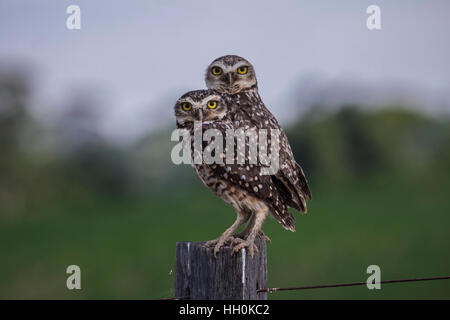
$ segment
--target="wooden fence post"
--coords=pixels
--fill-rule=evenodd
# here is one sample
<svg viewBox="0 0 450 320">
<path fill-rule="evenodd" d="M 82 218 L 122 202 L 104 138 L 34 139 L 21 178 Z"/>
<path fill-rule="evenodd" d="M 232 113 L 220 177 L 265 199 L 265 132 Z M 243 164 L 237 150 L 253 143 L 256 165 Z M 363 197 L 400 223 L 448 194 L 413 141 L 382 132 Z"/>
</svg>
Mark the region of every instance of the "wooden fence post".
<svg viewBox="0 0 450 320">
<path fill-rule="evenodd" d="M 175 290 L 175 298 L 179 299 L 206 300 L 221 300 L 225 299 L 240 300 L 267 300 L 267 292 L 257 293 L 257 289 L 266 288 L 267 272 L 267 264 L 265 240 L 259 237 L 254 241 L 260 251 L 255 253 L 252 259 L 245 248 L 231 257 L 231 247 L 223 247 L 215 259 L 213 252 L 213 248 L 208 248 L 204 247 L 204 242 L 177 242 L 176 247 Z"/>
</svg>

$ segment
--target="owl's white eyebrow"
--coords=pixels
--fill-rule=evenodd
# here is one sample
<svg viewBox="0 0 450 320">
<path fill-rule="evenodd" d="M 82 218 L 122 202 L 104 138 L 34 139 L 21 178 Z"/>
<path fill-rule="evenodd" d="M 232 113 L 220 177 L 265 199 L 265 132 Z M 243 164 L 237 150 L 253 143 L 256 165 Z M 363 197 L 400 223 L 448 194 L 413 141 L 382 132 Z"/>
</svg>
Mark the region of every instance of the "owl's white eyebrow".
<svg viewBox="0 0 450 320">
<path fill-rule="evenodd" d="M 179 101 L 181 102 L 179 103 L 183 103 L 187 102 L 193 105 L 196 103 L 191 99 L 188 97 Z"/>
<path fill-rule="evenodd" d="M 226 65 L 224 64 L 220 61 L 218 61 L 210 66 L 210 68 L 219 67 L 223 69 L 224 70 L 234 69 L 234 68 L 242 66 L 246 66 L 250 67 L 250 65 L 248 62 L 244 61 L 240 61 L 232 65 Z"/>
<path fill-rule="evenodd" d="M 213 100 L 219 100 L 220 98 L 220 97 L 216 95 L 211 95 L 213 96 L 209 96 L 203 99 L 201 103 L 203 104 L 205 102 Z"/>
<path fill-rule="evenodd" d="M 244 66 L 250 67 L 250 66 L 247 62 L 243 61 L 239 62 L 233 65 L 232 68 L 238 68 Z"/>
<path fill-rule="evenodd" d="M 211 69 L 215 67 L 218 67 L 224 69 L 227 67 L 221 62 L 219 61 L 217 62 L 216 62 L 210 66 L 210 70 Z"/>
</svg>

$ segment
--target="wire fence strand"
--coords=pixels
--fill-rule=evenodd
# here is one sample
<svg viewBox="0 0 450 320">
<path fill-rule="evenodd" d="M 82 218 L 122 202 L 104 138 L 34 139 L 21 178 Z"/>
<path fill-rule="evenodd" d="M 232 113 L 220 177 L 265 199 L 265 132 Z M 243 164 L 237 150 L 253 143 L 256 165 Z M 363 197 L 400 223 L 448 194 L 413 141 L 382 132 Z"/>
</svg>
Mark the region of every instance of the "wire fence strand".
<svg viewBox="0 0 450 320">
<path fill-rule="evenodd" d="M 363 282 L 341 283 L 336 284 L 314 285 L 294 287 L 278 288 L 270 288 L 258 289 L 257 292 L 260 293 L 262 292 L 271 293 L 279 291 L 308 290 L 309 289 L 334 288 L 335 287 L 346 287 L 364 285 L 368 283 L 365 281 Z M 406 279 L 388 280 L 384 280 L 377 282 L 373 282 L 374 285 L 378 283 L 380 284 L 397 283 L 426 281 L 441 280 L 445 280 L 450 279 L 450 276 L 437 276 L 439 277 L 415 278 Z"/>
<path fill-rule="evenodd" d="M 363 282 L 340 283 L 336 284 L 314 285 L 294 287 L 274 288 L 270 288 L 258 289 L 256 293 L 261 293 L 265 292 L 267 293 L 271 293 L 279 291 L 289 291 L 300 290 L 317 289 L 326 288 L 345 287 L 367 285 L 367 281 L 361 281 Z M 438 276 L 436 277 L 414 278 L 404 279 L 388 280 L 384 280 L 377 282 L 372 282 L 372 284 L 384 284 L 395 283 L 418 282 L 422 281 L 445 280 L 449 280 L 450 276 Z M 172 297 L 170 298 L 161 298 L 155 300 L 168 300 L 189 299 L 189 297 L 185 297 L 181 298 Z"/>
</svg>

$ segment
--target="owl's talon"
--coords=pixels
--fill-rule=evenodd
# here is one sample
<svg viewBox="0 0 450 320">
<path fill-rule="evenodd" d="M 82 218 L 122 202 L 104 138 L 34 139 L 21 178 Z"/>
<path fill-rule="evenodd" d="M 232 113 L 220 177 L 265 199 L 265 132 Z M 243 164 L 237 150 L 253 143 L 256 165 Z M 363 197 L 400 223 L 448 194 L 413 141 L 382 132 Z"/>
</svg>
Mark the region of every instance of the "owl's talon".
<svg viewBox="0 0 450 320">
<path fill-rule="evenodd" d="M 264 238 L 265 241 L 271 243 L 271 239 L 267 236 L 265 234 L 262 230 L 260 230 L 259 235 L 260 237 Z"/>
<path fill-rule="evenodd" d="M 225 245 L 229 243 L 231 244 L 233 242 L 234 238 L 233 236 L 228 236 L 226 237 L 221 237 L 217 239 L 213 240 L 207 241 L 204 246 L 207 247 L 214 247 L 214 257 L 216 258 L 218 253 L 219 253 L 221 248 Z"/>
<path fill-rule="evenodd" d="M 233 242 L 238 242 L 240 243 L 248 237 L 248 234 L 242 232 L 233 235 L 234 239 Z M 271 239 L 267 236 L 266 237 L 265 233 L 261 230 L 258 235 L 259 236 L 263 238 L 264 238 L 265 241 L 271 243 Z"/>
<path fill-rule="evenodd" d="M 246 238 L 248 235 L 243 232 L 239 232 L 241 233 L 233 234 L 233 237 L 236 239 L 241 239 L 241 240 Z"/>
<path fill-rule="evenodd" d="M 205 242 L 204 246 L 207 247 L 214 247 L 217 243 L 219 239 L 216 239 L 212 240 Z"/>
<path fill-rule="evenodd" d="M 233 255 L 238 252 L 242 249 L 244 248 L 248 248 L 249 255 L 253 258 L 255 252 L 255 250 L 257 254 L 259 251 L 257 247 L 254 243 L 254 241 L 244 240 L 237 238 L 236 237 L 235 241 L 240 243 L 234 247 L 231 253 L 231 255 Z"/>
<path fill-rule="evenodd" d="M 236 245 L 235 246 L 242 243 L 246 241 L 247 240 L 242 239 L 244 238 L 239 237 L 235 237 L 232 243 L 232 245 Z"/>
</svg>

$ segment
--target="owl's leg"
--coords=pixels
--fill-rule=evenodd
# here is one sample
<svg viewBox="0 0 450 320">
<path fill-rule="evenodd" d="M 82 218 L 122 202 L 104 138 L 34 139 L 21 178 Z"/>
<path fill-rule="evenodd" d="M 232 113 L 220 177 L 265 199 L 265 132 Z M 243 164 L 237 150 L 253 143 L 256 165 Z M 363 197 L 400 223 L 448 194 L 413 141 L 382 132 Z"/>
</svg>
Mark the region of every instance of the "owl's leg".
<svg viewBox="0 0 450 320">
<path fill-rule="evenodd" d="M 220 250 L 222 246 L 228 242 L 232 242 L 234 240 L 233 233 L 241 226 L 250 219 L 250 214 L 245 211 L 237 211 L 237 219 L 218 239 L 209 241 L 205 243 L 205 246 L 209 247 L 214 246 L 214 256 L 216 257 L 217 254 Z"/>
<path fill-rule="evenodd" d="M 250 232 L 254 225 L 255 220 L 255 216 L 256 215 L 252 214 L 250 219 L 244 230 L 242 232 L 235 234 L 234 235 L 235 238 L 244 239 L 246 239 L 248 236 Z"/>
<path fill-rule="evenodd" d="M 238 243 L 240 243 L 248 237 L 251 231 L 254 226 L 255 222 L 255 215 L 253 214 L 245 229 L 241 232 L 236 234 L 234 234 L 234 237 L 237 239 L 233 240 Z M 271 242 L 271 239 L 267 236 L 264 233 L 262 229 L 259 232 L 259 236 L 260 236 L 264 238 L 266 242 Z"/>
<path fill-rule="evenodd" d="M 244 248 L 248 248 L 249 253 L 252 258 L 255 251 L 258 251 L 258 249 L 254 243 L 255 238 L 260 234 L 261 229 L 262 225 L 268 214 L 268 208 L 266 207 L 254 212 L 254 223 L 249 234 L 245 240 L 239 241 L 240 243 L 235 246 L 232 251 L 231 255 L 238 252 Z"/>
</svg>

